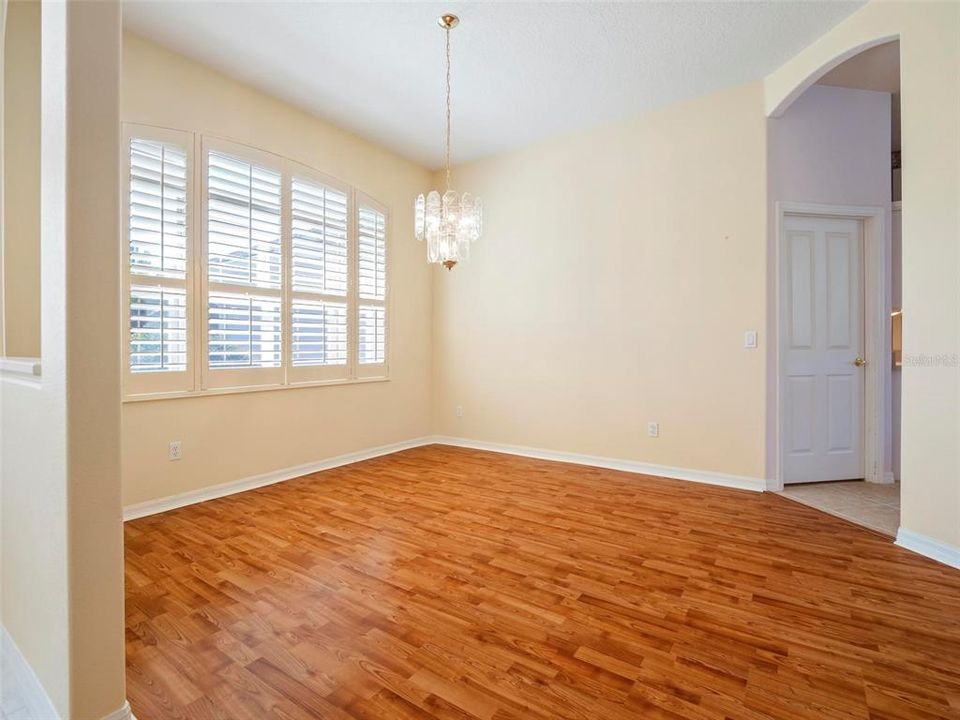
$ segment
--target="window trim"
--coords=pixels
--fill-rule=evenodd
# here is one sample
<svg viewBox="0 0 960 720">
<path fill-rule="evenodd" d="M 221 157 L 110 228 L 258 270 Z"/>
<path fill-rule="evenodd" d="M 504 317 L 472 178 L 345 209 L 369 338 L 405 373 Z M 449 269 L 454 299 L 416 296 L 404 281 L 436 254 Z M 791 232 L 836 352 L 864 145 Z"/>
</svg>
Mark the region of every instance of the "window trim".
<svg viewBox="0 0 960 720">
<path fill-rule="evenodd" d="M 207 134 L 125 122 L 121 123 L 125 149 L 121 155 L 123 251 L 124 402 L 131 402 L 390 381 L 389 360 L 392 347 L 390 213 L 384 204 L 344 182 L 300 162 L 248 145 Z M 213 288 L 235 293 L 241 288 L 209 282 L 207 254 L 208 234 L 208 166 L 210 149 L 254 163 L 281 174 L 281 237 L 282 277 L 280 289 L 243 288 L 246 295 L 280 297 L 281 301 L 281 366 L 275 368 L 210 369 L 208 364 L 209 290 Z M 132 373 L 130 369 L 130 287 L 139 284 L 129 269 L 129 192 L 130 140 L 134 138 L 175 144 L 187 151 L 187 276 L 186 280 L 187 314 L 187 372 Z M 295 177 L 343 192 L 347 198 L 348 292 L 341 298 L 347 306 L 347 365 L 293 367 L 292 362 L 292 304 L 297 295 L 314 302 L 335 298 L 322 294 L 294 292 L 292 285 L 292 182 Z M 383 301 L 360 301 L 358 282 L 358 233 L 360 204 L 385 215 L 385 292 Z M 359 303 L 385 307 L 385 363 L 359 365 Z"/>
</svg>

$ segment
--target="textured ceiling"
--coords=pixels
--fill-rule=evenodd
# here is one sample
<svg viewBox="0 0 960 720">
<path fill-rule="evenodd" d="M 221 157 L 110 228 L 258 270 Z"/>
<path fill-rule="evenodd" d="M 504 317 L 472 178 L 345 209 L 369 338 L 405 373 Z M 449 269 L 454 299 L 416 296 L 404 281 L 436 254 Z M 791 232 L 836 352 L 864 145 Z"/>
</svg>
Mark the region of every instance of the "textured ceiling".
<svg viewBox="0 0 960 720">
<path fill-rule="evenodd" d="M 440 166 L 443 154 L 443 35 L 435 18 L 447 10 L 461 15 L 461 26 L 453 31 L 453 118 L 454 162 L 469 160 L 765 76 L 864 3 L 860 2 L 775 1 L 759 2 L 589 2 L 555 3 L 499 2 L 197 2 L 128 0 L 124 6 L 125 27 L 431 167 Z"/>
</svg>

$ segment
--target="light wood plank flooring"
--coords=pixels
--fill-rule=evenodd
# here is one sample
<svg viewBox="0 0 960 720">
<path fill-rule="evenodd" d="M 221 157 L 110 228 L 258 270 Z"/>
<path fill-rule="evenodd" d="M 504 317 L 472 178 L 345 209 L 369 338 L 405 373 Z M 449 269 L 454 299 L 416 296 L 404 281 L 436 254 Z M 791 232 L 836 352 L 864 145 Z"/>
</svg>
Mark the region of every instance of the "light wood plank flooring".
<svg viewBox="0 0 960 720">
<path fill-rule="evenodd" d="M 128 696 L 138 720 L 433 718 L 618 720 L 624 718 L 695 720 L 960 718 L 960 572 L 897 548 L 887 538 L 783 498 L 584 467 L 432 445 L 126 523 L 127 663 Z"/>
</svg>

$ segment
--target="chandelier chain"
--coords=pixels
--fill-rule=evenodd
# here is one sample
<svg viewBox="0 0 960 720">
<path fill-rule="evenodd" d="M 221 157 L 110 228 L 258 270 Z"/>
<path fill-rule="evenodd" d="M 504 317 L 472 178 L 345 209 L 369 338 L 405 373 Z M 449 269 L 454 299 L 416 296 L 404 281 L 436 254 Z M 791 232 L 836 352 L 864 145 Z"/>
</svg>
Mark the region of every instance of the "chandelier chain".
<svg viewBox="0 0 960 720">
<path fill-rule="evenodd" d="M 450 27 L 445 28 L 446 40 L 446 153 L 445 157 L 446 167 L 446 189 L 451 190 L 451 171 L 450 158 L 451 136 L 451 61 L 450 38 Z"/>
</svg>

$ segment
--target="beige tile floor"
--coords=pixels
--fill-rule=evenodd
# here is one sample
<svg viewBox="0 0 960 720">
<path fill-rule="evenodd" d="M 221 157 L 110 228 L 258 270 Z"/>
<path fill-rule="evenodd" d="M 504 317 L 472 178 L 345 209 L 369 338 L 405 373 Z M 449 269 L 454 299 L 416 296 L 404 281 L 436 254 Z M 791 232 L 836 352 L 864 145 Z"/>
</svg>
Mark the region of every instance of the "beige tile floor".
<svg viewBox="0 0 960 720">
<path fill-rule="evenodd" d="M 3 658 L 0 670 L 0 720 L 37 720 L 30 712 L 27 706 L 11 663 Z"/>
<path fill-rule="evenodd" d="M 878 484 L 861 481 L 843 481 L 789 485 L 780 493 L 785 497 L 883 533 L 895 537 L 899 526 L 900 507 L 899 496 L 899 483 L 889 484 Z"/>
</svg>

